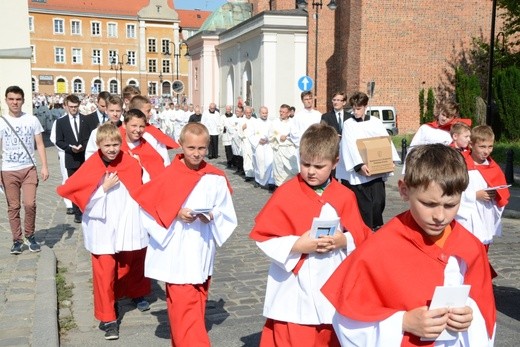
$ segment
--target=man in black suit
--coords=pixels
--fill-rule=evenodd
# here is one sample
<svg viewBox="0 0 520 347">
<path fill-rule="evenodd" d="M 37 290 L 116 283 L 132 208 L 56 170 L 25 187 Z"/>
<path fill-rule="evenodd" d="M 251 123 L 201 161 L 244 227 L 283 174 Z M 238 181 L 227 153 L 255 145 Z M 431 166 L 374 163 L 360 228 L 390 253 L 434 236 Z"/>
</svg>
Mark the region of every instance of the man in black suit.
<svg viewBox="0 0 520 347">
<path fill-rule="evenodd" d="M 347 102 L 345 92 L 337 92 L 333 95 L 332 102 L 333 106 L 333 110 L 322 115 L 321 121 L 335 128 L 339 136 L 341 136 L 343 127 L 343 123 L 351 116 L 344 108 Z"/>
<path fill-rule="evenodd" d="M 107 100 L 110 96 L 110 93 L 106 91 L 103 91 L 98 94 L 97 101 L 97 110 L 90 114 L 85 117 L 88 121 L 92 130 L 96 128 L 100 124 L 102 124 L 109 120 L 106 112 L 107 104 Z"/>
<path fill-rule="evenodd" d="M 79 108 L 80 100 L 76 95 L 70 94 L 64 99 L 64 107 L 67 113 L 61 118 L 56 121 L 56 146 L 65 151 L 65 167 L 70 178 L 85 161 L 85 149 L 90 135 L 91 129 L 90 124 L 87 119 L 79 114 Z M 77 206 L 73 203 L 74 215 L 75 215 L 74 222 L 81 223 L 82 213 Z"/>
</svg>

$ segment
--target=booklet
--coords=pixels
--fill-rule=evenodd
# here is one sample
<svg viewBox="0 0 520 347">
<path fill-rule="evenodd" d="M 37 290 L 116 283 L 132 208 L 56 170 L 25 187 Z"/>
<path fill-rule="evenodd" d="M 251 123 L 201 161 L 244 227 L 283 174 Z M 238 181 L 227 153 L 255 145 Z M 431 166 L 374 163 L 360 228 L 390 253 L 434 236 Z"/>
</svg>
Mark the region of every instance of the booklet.
<svg viewBox="0 0 520 347">
<path fill-rule="evenodd" d="M 502 185 L 493 187 L 489 187 L 483 190 L 487 191 L 491 191 L 495 190 L 504 189 L 511 187 L 511 184 L 505 184 L 507 185 Z"/>
<path fill-rule="evenodd" d="M 208 208 L 210 207 L 206 208 L 198 208 L 192 209 L 192 213 L 191 211 L 192 216 L 200 215 L 204 215 L 207 219 L 210 219 L 209 211 L 210 213 L 212 210 L 212 208 Z"/>
<path fill-rule="evenodd" d="M 315 217 L 312 224 L 310 236 L 314 238 L 318 238 L 322 235 L 329 236 L 333 236 L 336 231 L 339 227 L 339 217 L 334 218 L 330 219 L 320 219 L 319 217 Z"/>
<path fill-rule="evenodd" d="M 448 307 L 464 307 L 466 304 L 471 286 L 469 285 L 458 285 L 456 286 L 436 286 L 429 309 L 434 309 Z M 458 333 L 446 330 L 445 330 L 435 339 L 421 338 L 421 341 L 447 341 L 454 340 L 458 337 Z"/>
</svg>

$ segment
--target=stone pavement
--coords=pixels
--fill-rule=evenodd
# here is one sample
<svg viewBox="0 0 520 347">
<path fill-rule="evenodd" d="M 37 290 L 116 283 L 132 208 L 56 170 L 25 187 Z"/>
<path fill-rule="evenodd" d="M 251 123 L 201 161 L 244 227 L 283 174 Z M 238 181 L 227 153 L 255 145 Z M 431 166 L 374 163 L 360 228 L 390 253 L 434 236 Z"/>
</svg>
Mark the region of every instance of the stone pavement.
<svg viewBox="0 0 520 347">
<path fill-rule="evenodd" d="M 41 183 L 38 192 L 37 239 L 42 245 L 42 253 L 31 253 L 26 250 L 19 256 L 10 255 L 11 237 L 5 212 L 0 216 L 0 325 L 0 346 L 97 346 L 101 345 L 126 346 L 166 346 L 170 344 L 163 283 L 153 282 L 153 293 L 149 296 L 151 311 L 140 313 L 126 300 L 120 302 L 122 321 L 120 328 L 120 339 L 116 341 L 105 341 L 93 315 L 90 256 L 83 248 L 82 236 L 77 224 L 73 224 L 73 217 L 65 215 L 64 205 L 55 192 L 55 188 L 60 182 L 56 150 L 49 146 L 47 153 L 49 158 L 51 177 L 49 181 Z M 234 234 L 222 248 L 218 250 L 207 309 L 207 327 L 214 347 L 257 346 L 264 319 L 261 314 L 269 262 L 247 236 L 253 225 L 253 218 L 270 196 L 265 189 L 255 188 L 240 177 L 228 171 L 228 176 L 234 189 L 234 201 L 240 223 Z M 498 312 L 498 326 L 496 346 L 516 346 L 520 340 L 520 255 L 518 251 L 520 240 L 520 219 L 504 218 L 504 237 L 497 239 L 490 249 L 490 260 L 500 276 L 494 280 Z M 59 312 L 60 318 L 72 318 L 77 326 L 59 338 L 58 333 L 56 296 L 54 279 L 57 267 L 67 269 L 65 275 L 67 282 L 74 285 L 72 300 Z M 396 176 L 387 184 L 387 207 L 385 214 L 386 219 L 406 209 L 396 191 Z M 520 209 L 520 189 L 513 189 L 513 202 L 505 215 L 511 217 L 518 216 Z M 5 199 L 0 199 L 0 210 L 6 212 Z M 223 159 L 211 161 L 223 168 Z"/>
</svg>

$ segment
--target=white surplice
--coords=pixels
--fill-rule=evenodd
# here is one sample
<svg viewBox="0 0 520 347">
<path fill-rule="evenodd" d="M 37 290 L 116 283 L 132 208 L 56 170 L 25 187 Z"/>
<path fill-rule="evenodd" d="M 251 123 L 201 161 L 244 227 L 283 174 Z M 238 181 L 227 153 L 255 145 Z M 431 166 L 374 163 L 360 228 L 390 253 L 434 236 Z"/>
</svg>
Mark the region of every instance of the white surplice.
<svg viewBox="0 0 520 347">
<path fill-rule="evenodd" d="M 239 135 L 242 141 L 242 145 L 243 167 L 246 177 L 254 177 L 253 154 L 253 149 L 249 140 L 254 130 L 256 119 L 252 117 L 248 119 L 244 117 L 244 124 L 247 126 L 246 129 L 239 128 Z"/>
<path fill-rule="evenodd" d="M 273 175 L 276 186 L 279 186 L 296 175 L 299 171 L 296 146 L 289 137 L 289 135 L 292 123 L 292 118 L 285 119 L 287 120 L 275 119 L 272 123 L 269 132 L 269 141 L 273 151 Z M 286 137 L 284 141 L 281 140 L 282 135 Z"/>
<path fill-rule="evenodd" d="M 142 221 L 144 230 L 150 234 L 150 240 L 145 261 L 145 276 L 169 283 L 180 284 L 203 284 L 212 274 L 216 246 L 221 246 L 230 236 L 237 225 L 237 219 L 225 177 L 209 174 L 205 174 L 199 181 L 181 207 L 191 209 L 210 208 L 214 219 L 206 224 L 197 219 L 192 223 L 188 224 L 176 219 L 167 229 L 162 227 L 146 212 L 142 212 Z"/>
<path fill-rule="evenodd" d="M 257 119 L 254 123 L 254 128 L 249 138 L 253 151 L 253 164 L 255 181 L 262 186 L 268 184 L 274 184 L 273 173 L 273 151 L 268 140 L 269 131 L 272 122 L 268 120 Z M 262 139 L 266 142 L 263 144 L 259 144 Z"/>
<path fill-rule="evenodd" d="M 261 242 L 255 242 L 258 246 L 272 261 L 269 271 L 264 306 L 263 315 L 268 318 L 291 323 L 315 325 L 324 324 L 331 324 L 335 309 L 320 291 L 321 288 L 341 262 L 356 248 L 354 240 L 349 232 L 343 233 L 347 239 L 347 248 L 335 250 L 331 252 L 322 254 L 315 253 L 309 254 L 296 276 L 292 271 L 300 259 L 302 253 L 290 252 L 299 236 L 294 235 L 277 237 Z M 322 207 L 320 218 L 326 219 L 338 217 L 337 213 L 331 205 L 327 203 Z"/>
</svg>

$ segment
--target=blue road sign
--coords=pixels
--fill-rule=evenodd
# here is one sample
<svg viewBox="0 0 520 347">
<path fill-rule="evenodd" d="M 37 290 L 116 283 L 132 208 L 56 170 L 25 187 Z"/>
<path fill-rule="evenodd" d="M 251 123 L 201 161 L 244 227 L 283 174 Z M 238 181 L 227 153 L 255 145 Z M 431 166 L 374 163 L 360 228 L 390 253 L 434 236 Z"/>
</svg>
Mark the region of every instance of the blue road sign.
<svg viewBox="0 0 520 347">
<path fill-rule="evenodd" d="M 308 76 L 302 76 L 298 81 L 298 86 L 301 91 L 308 91 L 312 90 L 314 83 L 312 78 Z"/>
</svg>

